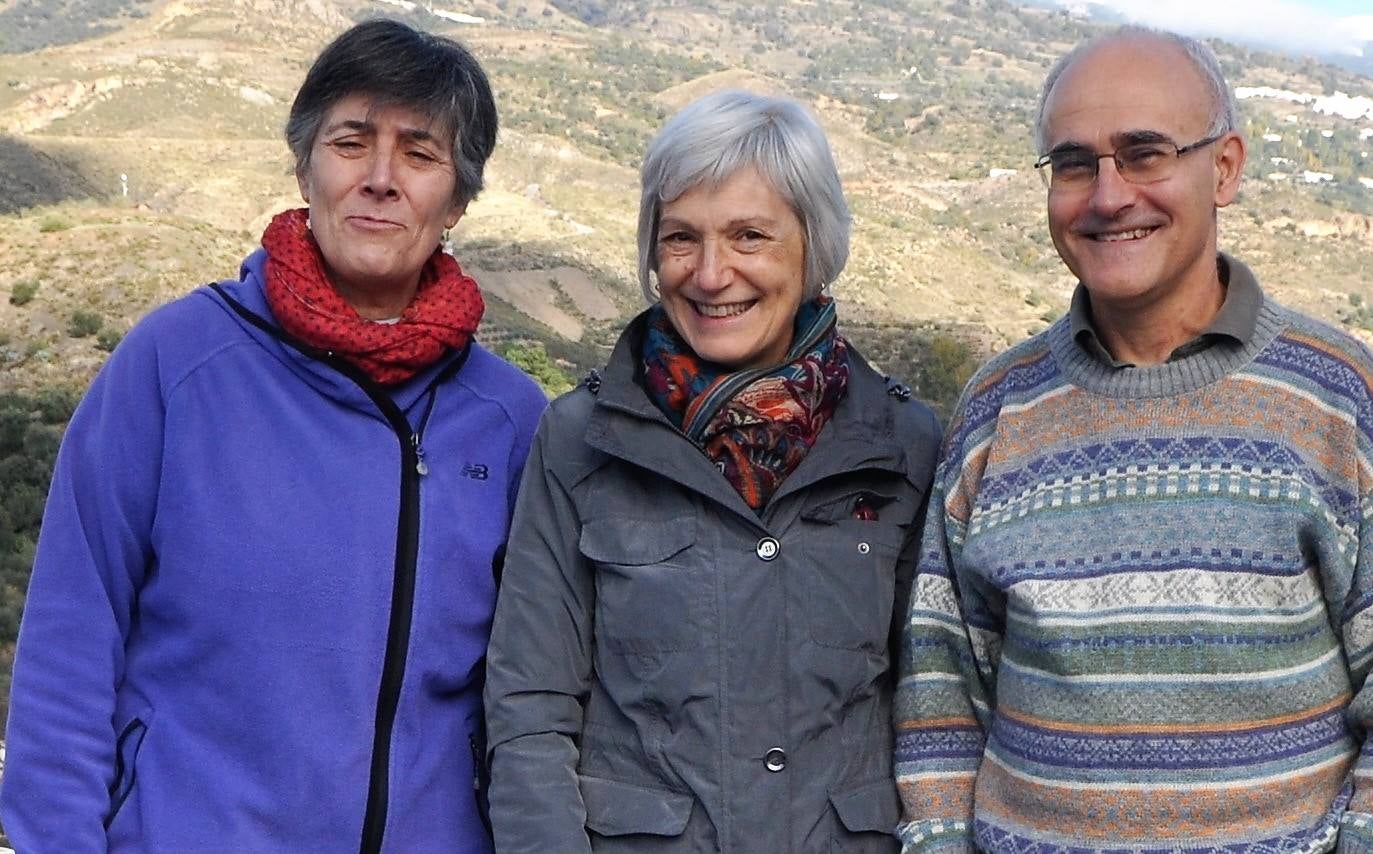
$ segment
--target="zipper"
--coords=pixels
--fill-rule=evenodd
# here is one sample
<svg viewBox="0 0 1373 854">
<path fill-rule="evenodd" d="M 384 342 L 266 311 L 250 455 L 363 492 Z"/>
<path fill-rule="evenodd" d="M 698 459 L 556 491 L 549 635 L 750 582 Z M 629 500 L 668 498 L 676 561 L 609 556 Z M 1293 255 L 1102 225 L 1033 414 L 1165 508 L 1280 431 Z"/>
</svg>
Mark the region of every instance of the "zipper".
<svg viewBox="0 0 1373 854">
<path fill-rule="evenodd" d="M 117 738 L 115 748 L 115 776 L 108 788 L 111 803 L 110 808 L 103 821 L 104 828 L 108 830 L 132 791 L 136 780 L 136 771 L 135 758 L 141 747 L 142 741 L 147 729 L 146 724 L 141 718 L 135 717 L 126 725 Z M 129 743 L 135 732 L 140 733 L 137 740 L 131 747 Z"/>
<path fill-rule="evenodd" d="M 494 842 L 494 833 L 489 814 L 488 790 L 489 782 L 489 774 L 487 770 L 483 747 L 479 743 L 476 733 L 469 733 L 469 742 L 472 755 L 474 771 L 473 785 L 474 797 L 479 818 L 488 837 Z"/>
<path fill-rule="evenodd" d="M 470 352 L 470 344 L 431 380 L 425 392 L 429 398 L 417 428 L 413 429 L 402 411 L 383 389 L 356 366 L 332 352 L 313 347 L 278 328 L 234 299 L 218 284 L 209 285 L 244 320 L 309 357 L 324 363 L 350 379 L 371 399 L 394 432 L 401 449 L 401 490 L 390 614 L 377 703 L 367 797 L 359 850 L 360 854 L 379 854 L 383 842 L 389 803 L 389 767 L 392 735 L 407 663 L 407 652 L 411 633 L 418 552 L 420 479 L 428 470 L 422 447 L 423 433 L 433 409 L 438 385 L 453 376 L 465 363 Z"/>
</svg>

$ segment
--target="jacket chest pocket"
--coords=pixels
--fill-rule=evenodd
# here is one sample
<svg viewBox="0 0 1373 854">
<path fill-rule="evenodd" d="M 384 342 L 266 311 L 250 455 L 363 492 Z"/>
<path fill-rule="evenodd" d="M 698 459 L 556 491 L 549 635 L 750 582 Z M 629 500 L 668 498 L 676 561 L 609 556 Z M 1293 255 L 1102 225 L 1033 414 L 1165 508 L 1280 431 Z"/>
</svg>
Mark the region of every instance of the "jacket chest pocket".
<svg viewBox="0 0 1373 854">
<path fill-rule="evenodd" d="M 910 521 L 901 515 L 911 513 L 900 496 L 858 491 L 824 503 L 801 514 L 805 526 L 807 557 L 811 568 L 805 592 L 812 641 L 822 646 L 876 652 L 886 648 L 893 611 L 897 562 Z"/>
<path fill-rule="evenodd" d="M 580 534 L 579 550 L 595 569 L 595 636 L 598 644 L 613 653 L 648 654 L 698 649 L 705 644 L 706 617 L 712 589 L 695 548 L 696 521 L 693 515 L 669 520 L 646 520 L 618 517 L 586 521 Z"/>
</svg>

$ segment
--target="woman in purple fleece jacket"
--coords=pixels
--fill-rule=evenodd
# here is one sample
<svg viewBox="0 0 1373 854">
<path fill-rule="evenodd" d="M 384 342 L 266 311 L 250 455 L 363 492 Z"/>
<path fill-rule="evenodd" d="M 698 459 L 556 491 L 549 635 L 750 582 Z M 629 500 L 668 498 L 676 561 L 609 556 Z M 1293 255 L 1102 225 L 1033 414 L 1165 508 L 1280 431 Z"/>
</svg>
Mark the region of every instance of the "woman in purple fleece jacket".
<svg viewBox="0 0 1373 854">
<path fill-rule="evenodd" d="M 483 70 L 461 45 L 393 22 L 373 21 L 350 29 L 320 54 L 293 104 L 287 132 L 306 209 L 279 214 L 236 280 L 208 286 L 153 312 L 121 343 L 77 410 L 65 437 L 47 506 L 17 652 L 0 813 L 8 836 L 21 852 L 486 852 L 492 849 L 482 809 L 481 682 L 496 583 L 514 492 L 544 398 L 531 381 L 472 341 L 482 310 L 481 294 L 439 244 L 479 189 L 496 133 L 496 111 Z"/>
</svg>

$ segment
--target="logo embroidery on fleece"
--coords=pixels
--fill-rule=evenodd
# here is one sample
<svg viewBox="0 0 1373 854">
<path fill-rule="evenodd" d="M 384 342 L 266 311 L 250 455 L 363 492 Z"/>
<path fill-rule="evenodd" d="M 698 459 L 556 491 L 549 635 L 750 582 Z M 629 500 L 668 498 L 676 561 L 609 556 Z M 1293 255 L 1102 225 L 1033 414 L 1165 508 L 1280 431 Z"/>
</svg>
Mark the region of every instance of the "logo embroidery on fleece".
<svg viewBox="0 0 1373 854">
<path fill-rule="evenodd" d="M 462 476 L 476 480 L 487 480 L 489 477 L 489 470 L 487 465 L 483 464 L 465 463 L 462 469 Z"/>
</svg>

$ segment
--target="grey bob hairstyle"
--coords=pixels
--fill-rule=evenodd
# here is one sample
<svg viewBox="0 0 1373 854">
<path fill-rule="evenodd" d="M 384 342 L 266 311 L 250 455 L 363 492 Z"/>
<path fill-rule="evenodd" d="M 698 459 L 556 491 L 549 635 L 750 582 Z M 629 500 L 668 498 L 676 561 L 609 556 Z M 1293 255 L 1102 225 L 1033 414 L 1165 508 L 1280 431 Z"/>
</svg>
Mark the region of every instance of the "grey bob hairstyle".
<svg viewBox="0 0 1373 854">
<path fill-rule="evenodd" d="M 465 205 L 483 188 L 484 166 L 494 147 L 497 133 L 497 112 L 488 79 L 477 60 L 463 46 L 449 38 L 420 31 L 398 21 L 377 18 L 357 25 L 337 37 L 317 56 L 293 102 L 284 134 L 294 157 L 297 175 L 308 172 L 312 148 L 327 113 L 336 103 L 352 95 L 370 95 L 373 109 L 390 106 L 414 109 L 438 126 L 436 130 L 452 136 L 452 157 L 457 177 L 453 201 Z"/>
<path fill-rule="evenodd" d="M 642 167 L 638 236 L 639 279 L 645 298 L 651 303 L 658 299 L 653 280 L 657 270 L 656 246 L 662 205 L 699 185 L 716 187 L 741 169 L 754 168 L 791 207 L 803 226 L 805 238 L 805 299 L 812 299 L 837 278 L 848 260 L 851 219 L 827 139 L 812 115 L 796 101 L 740 91 L 723 91 L 704 96 L 672 116 L 649 144 Z"/>
</svg>

